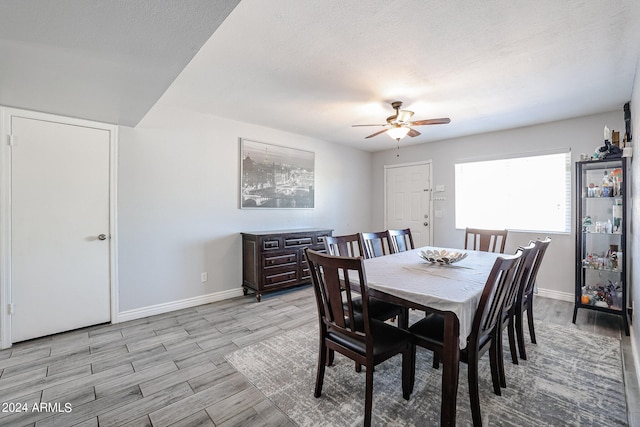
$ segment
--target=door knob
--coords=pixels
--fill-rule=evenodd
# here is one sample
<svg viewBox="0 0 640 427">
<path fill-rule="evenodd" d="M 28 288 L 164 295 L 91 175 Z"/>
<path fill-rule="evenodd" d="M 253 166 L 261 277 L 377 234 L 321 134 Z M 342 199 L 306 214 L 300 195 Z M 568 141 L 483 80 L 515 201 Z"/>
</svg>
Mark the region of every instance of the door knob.
<svg viewBox="0 0 640 427">
<path fill-rule="evenodd" d="M 99 236 L 98 234 L 98 240 L 106 240 L 107 238 L 108 237 L 104 234 L 100 234 Z"/>
<path fill-rule="evenodd" d="M 423 224 L 424 226 L 428 226 L 429 224 L 429 223 L 425 221 Z"/>
</svg>

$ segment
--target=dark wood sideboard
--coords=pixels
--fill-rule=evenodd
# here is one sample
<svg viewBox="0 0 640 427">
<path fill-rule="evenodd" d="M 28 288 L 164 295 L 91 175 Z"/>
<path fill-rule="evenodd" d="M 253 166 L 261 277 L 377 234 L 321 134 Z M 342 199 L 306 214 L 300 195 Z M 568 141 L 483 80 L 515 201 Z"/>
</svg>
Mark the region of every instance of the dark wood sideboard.
<svg viewBox="0 0 640 427">
<path fill-rule="evenodd" d="M 243 291 L 246 296 L 250 288 L 256 292 L 256 300 L 260 301 L 263 293 L 291 287 L 310 282 L 310 274 L 303 250 L 306 247 L 320 251 L 325 251 L 324 236 L 332 236 L 332 229 L 317 229 L 301 229 L 242 233 L 243 267 Z"/>
</svg>

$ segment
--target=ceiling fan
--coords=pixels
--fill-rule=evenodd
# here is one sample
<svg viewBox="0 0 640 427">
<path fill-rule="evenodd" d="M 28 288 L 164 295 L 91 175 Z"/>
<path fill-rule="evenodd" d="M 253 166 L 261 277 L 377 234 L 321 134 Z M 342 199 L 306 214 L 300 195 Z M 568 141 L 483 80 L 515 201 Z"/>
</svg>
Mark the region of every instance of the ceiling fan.
<svg viewBox="0 0 640 427">
<path fill-rule="evenodd" d="M 450 118 L 441 118 L 412 121 L 408 121 L 414 114 L 414 112 L 407 110 L 399 110 L 403 103 L 400 101 L 395 101 L 391 103 L 392 108 L 395 110 L 396 114 L 386 118 L 387 124 L 378 124 L 352 125 L 352 127 L 373 126 L 383 126 L 386 128 L 365 137 L 365 139 L 373 137 L 385 132 L 393 139 L 397 141 L 406 136 L 415 137 L 422 134 L 416 130 L 411 128 L 410 126 L 416 126 L 442 124 L 446 124 L 450 123 Z"/>
</svg>

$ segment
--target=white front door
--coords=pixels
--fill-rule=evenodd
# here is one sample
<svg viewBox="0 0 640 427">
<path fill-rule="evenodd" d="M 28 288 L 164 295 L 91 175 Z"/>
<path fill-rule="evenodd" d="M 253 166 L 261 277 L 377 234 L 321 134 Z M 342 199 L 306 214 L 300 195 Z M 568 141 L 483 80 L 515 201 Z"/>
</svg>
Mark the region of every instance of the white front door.
<svg viewBox="0 0 640 427">
<path fill-rule="evenodd" d="M 385 166 L 385 223 L 387 229 L 398 229 L 411 228 L 414 244 L 417 247 L 430 245 L 432 240 L 431 221 L 431 166 L 430 162 L 416 164 Z"/>
<path fill-rule="evenodd" d="M 110 130 L 101 129 L 12 115 L 8 121 L 13 142 L 11 148 L 11 274 L 10 287 L 12 307 L 11 326 L 11 343 L 109 321 L 111 317 L 110 304 L 110 285 L 109 212 L 110 194 L 109 190 Z"/>
</svg>

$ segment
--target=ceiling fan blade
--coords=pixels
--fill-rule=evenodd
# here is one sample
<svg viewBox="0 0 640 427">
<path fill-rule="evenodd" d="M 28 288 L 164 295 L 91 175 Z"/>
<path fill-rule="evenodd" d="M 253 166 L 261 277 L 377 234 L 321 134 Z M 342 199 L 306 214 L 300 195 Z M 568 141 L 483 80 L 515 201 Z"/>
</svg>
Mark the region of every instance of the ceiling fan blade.
<svg viewBox="0 0 640 427">
<path fill-rule="evenodd" d="M 442 124 L 446 124 L 450 123 L 450 118 L 437 118 L 435 119 L 430 119 L 415 121 L 407 123 L 407 124 L 412 126 L 429 125 Z"/>
<path fill-rule="evenodd" d="M 387 131 L 389 129 L 384 129 L 380 131 L 372 134 L 370 135 L 365 137 L 365 139 L 367 139 L 378 135 L 383 133 Z"/>
<path fill-rule="evenodd" d="M 352 125 L 352 127 L 358 127 L 375 126 L 387 126 L 387 124 L 358 124 L 356 125 Z"/>
<path fill-rule="evenodd" d="M 407 135 L 411 137 L 415 137 L 421 135 L 421 133 L 420 132 L 416 130 L 411 128 L 407 134 Z"/>
</svg>

